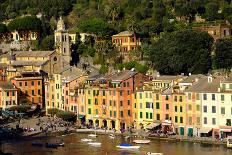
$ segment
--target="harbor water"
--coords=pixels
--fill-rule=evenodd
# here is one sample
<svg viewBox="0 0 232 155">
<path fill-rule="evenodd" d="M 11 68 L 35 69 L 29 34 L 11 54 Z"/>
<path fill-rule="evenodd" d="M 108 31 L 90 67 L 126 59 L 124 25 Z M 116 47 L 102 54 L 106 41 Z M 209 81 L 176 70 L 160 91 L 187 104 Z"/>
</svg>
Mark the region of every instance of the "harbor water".
<svg viewBox="0 0 232 155">
<path fill-rule="evenodd" d="M 22 141 L 6 141 L 2 143 L 2 150 L 8 153 L 12 153 L 16 155 L 51 155 L 49 154 L 58 155 L 145 155 L 149 152 L 155 152 L 162 153 L 165 155 L 232 155 L 232 150 L 228 149 L 224 146 L 220 145 L 213 145 L 196 143 L 184 142 L 174 142 L 162 140 L 151 140 L 150 144 L 144 144 L 139 146 L 141 146 L 139 150 L 123 150 L 115 147 L 122 143 L 129 143 L 135 145 L 132 141 L 137 138 L 130 139 L 126 139 L 120 135 L 115 138 L 116 139 L 112 139 L 107 135 L 99 135 L 95 138 L 91 137 L 94 141 L 102 143 L 102 146 L 91 146 L 86 142 L 81 142 L 81 138 L 91 138 L 86 134 L 81 134 L 79 133 L 77 134 L 62 135 L 56 136 L 40 137 L 36 137 L 26 139 Z M 47 143 L 58 143 L 65 142 L 65 147 L 59 147 L 56 149 L 36 146 L 32 146 L 32 142 L 36 141 Z"/>
</svg>

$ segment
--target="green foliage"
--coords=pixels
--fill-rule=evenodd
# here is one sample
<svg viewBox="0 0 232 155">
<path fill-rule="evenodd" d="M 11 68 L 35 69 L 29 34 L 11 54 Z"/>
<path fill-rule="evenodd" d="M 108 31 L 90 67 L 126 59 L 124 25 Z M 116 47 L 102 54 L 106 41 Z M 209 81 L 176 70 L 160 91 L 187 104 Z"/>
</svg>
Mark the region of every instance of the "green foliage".
<svg viewBox="0 0 232 155">
<path fill-rule="evenodd" d="M 101 65 L 99 72 L 99 73 L 104 75 L 108 72 L 109 68 L 105 65 Z"/>
<path fill-rule="evenodd" d="M 54 43 L 55 45 L 54 35 L 49 35 L 51 36 L 48 36 L 44 38 L 43 39 L 40 45 L 40 49 L 43 50 L 54 50 Z"/>
<path fill-rule="evenodd" d="M 145 65 L 143 65 L 135 61 L 131 61 L 127 62 L 124 62 L 126 63 L 116 65 L 116 69 L 121 70 L 123 70 L 125 68 L 126 70 L 130 70 L 134 68 L 135 70 L 136 71 L 142 73 L 146 73 L 148 69 L 149 68 Z"/>
<path fill-rule="evenodd" d="M 215 53 L 214 57 L 215 65 L 216 69 L 226 68 L 227 69 L 231 69 L 232 67 L 232 37 L 228 37 L 230 38 L 224 38 L 217 41 L 215 45 Z"/>
<path fill-rule="evenodd" d="M 75 121 L 76 119 L 76 115 L 74 113 L 66 111 L 64 111 L 54 108 L 49 108 L 48 110 L 47 108 L 47 113 L 53 116 L 55 115 L 60 118 L 61 118 L 66 121 Z"/>
<path fill-rule="evenodd" d="M 109 37 L 110 37 L 113 31 L 112 30 L 107 22 L 102 19 L 94 18 L 92 19 L 88 19 L 81 22 L 78 27 L 79 27 L 79 29 L 83 32 L 92 33 L 98 36 L 99 37 L 104 37 L 102 38 Z"/>
<path fill-rule="evenodd" d="M 7 32 L 7 28 L 5 24 L 1 24 L 0 22 L 0 35 L 2 33 L 6 33 Z"/>
<path fill-rule="evenodd" d="M 25 16 L 27 17 L 16 18 L 16 19 L 11 21 L 8 25 L 8 29 L 11 31 L 17 30 L 18 31 L 23 31 L 32 30 L 39 31 L 41 28 L 41 21 L 37 18 L 33 16 Z"/>
<path fill-rule="evenodd" d="M 170 74 L 191 73 L 207 73 L 211 66 L 211 58 L 210 54 L 212 45 L 213 43 L 213 39 L 208 33 L 195 30 L 183 30 L 175 32 L 166 34 L 153 44 L 153 51 L 151 54 L 151 60 L 155 68 L 162 74 Z"/>
<path fill-rule="evenodd" d="M 24 113 L 31 109 L 31 105 L 19 105 L 11 107 L 10 106 L 9 110 L 13 111 L 17 111 L 16 110 L 20 113 Z"/>
<path fill-rule="evenodd" d="M 135 70 L 141 73 L 145 73 L 144 74 L 148 71 L 149 68 L 145 65 L 144 65 L 137 63 L 135 66 Z"/>
</svg>

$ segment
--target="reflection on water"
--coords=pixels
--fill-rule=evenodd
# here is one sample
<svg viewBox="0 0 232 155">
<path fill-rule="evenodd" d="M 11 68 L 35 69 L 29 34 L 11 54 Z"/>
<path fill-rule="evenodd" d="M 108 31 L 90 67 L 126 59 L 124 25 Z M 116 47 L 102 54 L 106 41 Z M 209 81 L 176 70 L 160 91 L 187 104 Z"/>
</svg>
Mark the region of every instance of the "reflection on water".
<svg viewBox="0 0 232 155">
<path fill-rule="evenodd" d="M 81 142 L 81 138 L 89 138 L 87 134 L 71 134 L 71 135 L 51 137 L 45 138 L 47 137 L 42 137 L 25 140 L 26 141 L 14 142 L 15 141 L 6 142 L 2 145 L 2 149 L 6 152 L 11 152 L 17 155 L 46 155 L 50 154 L 59 155 L 145 155 L 149 152 L 161 152 L 165 155 L 232 155 L 232 151 L 222 146 L 211 145 L 194 143 L 182 142 L 174 143 L 176 142 L 171 142 L 160 140 L 152 140 L 150 144 L 146 145 L 141 145 L 141 148 L 138 150 L 122 150 L 115 147 L 121 143 L 132 143 L 132 139 L 127 140 L 120 136 L 114 139 L 110 139 L 107 135 L 100 135 L 96 138 L 91 138 L 98 142 L 102 143 L 101 147 L 96 147 L 88 145 L 87 142 Z M 65 146 L 57 149 L 53 149 L 42 147 L 36 147 L 31 145 L 31 141 L 54 142 L 65 142 Z"/>
</svg>

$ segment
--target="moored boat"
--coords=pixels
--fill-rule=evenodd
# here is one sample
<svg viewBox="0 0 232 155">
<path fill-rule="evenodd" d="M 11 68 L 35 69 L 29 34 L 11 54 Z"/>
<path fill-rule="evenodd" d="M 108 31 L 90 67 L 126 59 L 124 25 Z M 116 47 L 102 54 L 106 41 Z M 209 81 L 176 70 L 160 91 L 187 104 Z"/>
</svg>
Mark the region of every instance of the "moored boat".
<svg viewBox="0 0 232 155">
<path fill-rule="evenodd" d="M 108 136 L 112 139 L 116 138 L 115 137 L 115 135 L 111 134 Z"/>
<path fill-rule="evenodd" d="M 33 146 L 37 146 L 42 147 L 43 145 L 43 143 L 41 142 L 33 141 L 32 144 Z"/>
<path fill-rule="evenodd" d="M 87 136 L 92 137 L 97 137 L 97 135 L 95 134 L 90 134 Z"/>
<path fill-rule="evenodd" d="M 90 142 L 94 140 L 91 139 L 84 138 L 80 140 L 83 142 Z"/>
<path fill-rule="evenodd" d="M 87 144 L 95 146 L 100 146 L 102 144 L 99 142 L 90 142 Z"/>
<path fill-rule="evenodd" d="M 135 146 L 128 144 L 120 144 L 121 145 L 115 147 L 119 148 L 124 149 L 139 149 L 141 147 L 139 146 Z"/>
<path fill-rule="evenodd" d="M 133 140 L 134 143 L 139 144 L 149 144 L 150 142 L 150 140 Z"/>
<path fill-rule="evenodd" d="M 147 155 L 163 155 L 163 153 L 154 153 L 148 152 Z"/>
</svg>

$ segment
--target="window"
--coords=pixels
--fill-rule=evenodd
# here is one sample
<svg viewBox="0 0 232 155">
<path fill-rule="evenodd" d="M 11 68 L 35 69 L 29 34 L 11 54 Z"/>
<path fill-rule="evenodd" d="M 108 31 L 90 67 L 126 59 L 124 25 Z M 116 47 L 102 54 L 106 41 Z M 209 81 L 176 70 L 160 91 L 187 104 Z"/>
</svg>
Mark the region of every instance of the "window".
<svg viewBox="0 0 232 155">
<path fill-rule="evenodd" d="M 150 113 L 150 119 L 153 119 L 153 113 Z"/>
<path fill-rule="evenodd" d="M 143 118 L 143 114 L 144 113 L 140 112 L 140 118 Z"/>
<path fill-rule="evenodd" d="M 226 119 L 226 124 L 227 126 L 231 126 L 231 119 Z"/>
<path fill-rule="evenodd" d="M 221 107 L 221 114 L 225 114 L 225 107 Z"/>
<path fill-rule="evenodd" d="M 196 110 L 199 111 L 200 111 L 200 105 L 196 105 Z"/>
<path fill-rule="evenodd" d="M 103 90 L 103 96 L 105 96 L 105 90 Z"/>
<path fill-rule="evenodd" d="M 160 120 L 160 114 L 156 114 L 156 120 Z"/>
<path fill-rule="evenodd" d="M 190 110 L 192 110 L 192 105 L 190 103 L 188 106 L 188 110 L 192 111 Z"/>
<path fill-rule="evenodd" d="M 197 124 L 200 124 L 200 117 L 197 117 Z"/>
<path fill-rule="evenodd" d="M 128 105 L 130 105 L 130 100 L 127 101 Z"/>
<path fill-rule="evenodd" d="M 114 111 L 114 117 L 116 117 L 116 111 Z"/>
<path fill-rule="evenodd" d="M 131 116 L 131 113 L 129 109 L 128 112 L 128 116 Z"/>
<path fill-rule="evenodd" d="M 177 102 L 177 96 L 174 96 L 174 101 Z"/>
<path fill-rule="evenodd" d="M 180 123 L 183 123 L 183 117 L 180 117 Z"/>
<path fill-rule="evenodd" d="M 140 99 L 142 99 L 142 93 L 138 93 L 140 94 Z"/>
<path fill-rule="evenodd" d="M 88 104 L 91 105 L 91 99 L 88 99 Z"/>
<path fill-rule="evenodd" d="M 169 110 L 169 104 L 166 104 L 166 110 Z"/>
<path fill-rule="evenodd" d="M 179 96 L 179 102 L 182 102 L 182 96 Z"/>
<path fill-rule="evenodd" d="M 110 106 L 112 106 L 112 100 L 109 101 Z"/>
<path fill-rule="evenodd" d="M 192 117 L 189 117 L 188 121 L 189 119 L 189 124 L 192 125 Z"/>
<path fill-rule="evenodd" d="M 175 106 L 175 112 L 179 111 L 178 110 L 177 106 Z"/>
<path fill-rule="evenodd" d="M 114 108 L 116 105 L 116 101 L 114 99 L 113 104 L 114 102 Z"/>
<path fill-rule="evenodd" d="M 120 96 L 124 95 L 123 94 L 122 90 L 120 90 Z"/>
<path fill-rule="evenodd" d="M 127 83 L 127 87 L 131 86 L 130 85 L 128 81 Z"/>
<path fill-rule="evenodd" d="M 188 93 L 188 100 L 191 100 L 191 93 Z"/>
<path fill-rule="evenodd" d="M 19 86 L 21 87 L 22 86 L 22 82 L 19 82 Z"/>
<path fill-rule="evenodd" d="M 204 124 L 207 124 L 207 119 L 208 118 L 204 117 Z"/>
<path fill-rule="evenodd" d="M 175 123 L 178 123 L 178 118 L 179 117 L 175 116 Z"/>
<path fill-rule="evenodd" d="M 156 102 L 156 109 L 160 109 L 160 105 L 159 102 Z"/>
<path fill-rule="evenodd" d="M 81 112 L 84 112 L 84 106 L 81 106 Z"/>
<path fill-rule="evenodd" d="M 123 106 L 123 101 L 120 101 L 120 106 Z"/>
<path fill-rule="evenodd" d="M 170 119 L 169 118 L 169 114 L 166 114 L 165 117 L 166 120 Z"/>
<path fill-rule="evenodd" d="M 123 117 L 123 111 L 120 111 L 120 117 Z"/>
<path fill-rule="evenodd" d="M 31 85 L 34 86 L 34 81 L 31 81 Z"/>
<path fill-rule="evenodd" d="M 98 115 L 98 109 L 96 109 L 95 112 L 96 115 Z"/>
<path fill-rule="evenodd" d="M 203 100 L 207 100 L 207 94 L 203 94 Z"/>
<path fill-rule="evenodd" d="M 40 85 L 40 81 L 38 81 L 38 85 Z"/>
<path fill-rule="evenodd" d="M 140 103 L 140 109 L 142 109 L 142 103 Z"/>
<path fill-rule="evenodd" d="M 136 108 L 137 107 L 135 102 L 134 104 L 134 108 Z"/>
<path fill-rule="evenodd" d="M 150 118 L 149 117 L 149 113 L 147 111 L 146 113 L 146 119 Z"/>
<path fill-rule="evenodd" d="M 110 109 L 110 117 L 112 117 L 112 111 Z"/>
<path fill-rule="evenodd" d="M 212 99 L 214 102 L 215 98 L 215 94 L 212 94 Z"/>
<path fill-rule="evenodd" d="M 212 124 L 215 125 L 216 125 L 216 118 L 212 118 Z"/>
<path fill-rule="evenodd" d="M 129 91 L 128 89 L 127 94 L 130 95 L 130 90 Z"/>
<path fill-rule="evenodd" d="M 32 90 L 32 95 L 34 95 L 34 90 Z"/>
<path fill-rule="evenodd" d="M 159 94 L 156 94 L 156 100 L 159 100 Z"/>
<path fill-rule="evenodd" d="M 148 97 L 148 93 L 146 91 L 145 95 L 147 99 Z"/>
<path fill-rule="evenodd" d="M 196 96 L 196 100 L 199 100 L 200 98 L 200 96 L 197 92 Z"/>
<path fill-rule="evenodd" d="M 88 108 L 88 114 L 91 114 L 91 108 Z"/>
<path fill-rule="evenodd" d="M 212 113 L 216 113 L 216 106 L 212 106 Z"/>
<path fill-rule="evenodd" d="M 207 106 L 203 106 L 203 112 L 207 113 Z"/>
<path fill-rule="evenodd" d="M 126 82 L 124 82 L 123 85 L 123 87 L 126 87 Z"/>
<path fill-rule="evenodd" d="M 224 95 L 221 95 L 221 101 L 224 101 Z"/>
<path fill-rule="evenodd" d="M 7 96 L 9 96 L 9 92 L 6 92 Z"/>
<path fill-rule="evenodd" d="M 182 112 L 182 106 L 180 106 L 180 112 Z"/>
<path fill-rule="evenodd" d="M 166 94 L 165 100 L 168 100 L 169 98 L 168 94 L 167 96 Z"/>
<path fill-rule="evenodd" d="M 15 92 L 12 92 L 12 96 L 15 96 Z"/>
<path fill-rule="evenodd" d="M 27 86 L 27 82 L 25 82 L 25 86 Z"/>
</svg>

